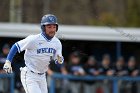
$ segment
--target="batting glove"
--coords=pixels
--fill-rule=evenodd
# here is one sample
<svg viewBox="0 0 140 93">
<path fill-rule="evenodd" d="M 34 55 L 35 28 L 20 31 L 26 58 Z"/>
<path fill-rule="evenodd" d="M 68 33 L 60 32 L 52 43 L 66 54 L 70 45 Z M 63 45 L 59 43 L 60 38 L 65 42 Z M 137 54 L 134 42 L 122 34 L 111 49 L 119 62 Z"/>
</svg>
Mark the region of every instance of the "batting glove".
<svg viewBox="0 0 140 93">
<path fill-rule="evenodd" d="M 57 59 L 55 61 L 56 64 L 63 64 L 64 58 L 59 56 L 60 55 L 57 55 Z"/>
<path fill-rule="evenodd" d="M 9 74 L 13 72 L 12 71 L 11 62 L 8 60 L 7 59 L 3 67 L 3 68 L 6 72 L 7 73 Z"/>
</svg>

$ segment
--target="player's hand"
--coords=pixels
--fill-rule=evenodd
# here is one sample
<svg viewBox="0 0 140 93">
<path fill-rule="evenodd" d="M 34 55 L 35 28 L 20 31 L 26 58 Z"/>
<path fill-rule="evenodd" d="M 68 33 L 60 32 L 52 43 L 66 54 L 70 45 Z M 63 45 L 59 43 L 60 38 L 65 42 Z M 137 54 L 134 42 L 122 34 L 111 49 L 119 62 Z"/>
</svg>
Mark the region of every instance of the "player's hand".
<svg viewBox="0 0 140 93">
<path fill-rule="evenodd" d="M 12 72 L 11 62 L 8 60 L 7 59 L 3 67 L 3 68 L 5 71 L 5 72 L 9 74 L 9 73 L 13 73 Z"/>
<path fill-rule="evenodd" d="M 62 64 L 64 60 L 62 56 L 61 58 L 58 54 L 57 56 L 57 62 L 60 64 Z"/>
</svg>

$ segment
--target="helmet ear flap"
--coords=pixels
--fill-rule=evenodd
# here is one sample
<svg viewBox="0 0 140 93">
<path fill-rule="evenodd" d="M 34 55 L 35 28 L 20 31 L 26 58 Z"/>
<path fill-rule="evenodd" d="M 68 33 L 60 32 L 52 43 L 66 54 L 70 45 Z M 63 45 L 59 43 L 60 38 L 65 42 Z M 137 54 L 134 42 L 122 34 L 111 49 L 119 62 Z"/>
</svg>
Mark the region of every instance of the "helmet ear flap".
<svg viewBox="0 0 140 93">
<path fill-rule="evenodd" d="M 45 31 L 45 25 L 41 25 L 42 32 L 43 31 Z"/>
<path fill-rule="evenodd" d="M 56 33 L 58 30 L 58 24 L 56 24 L 57 28 L 56 29 Z"/>
</svg>

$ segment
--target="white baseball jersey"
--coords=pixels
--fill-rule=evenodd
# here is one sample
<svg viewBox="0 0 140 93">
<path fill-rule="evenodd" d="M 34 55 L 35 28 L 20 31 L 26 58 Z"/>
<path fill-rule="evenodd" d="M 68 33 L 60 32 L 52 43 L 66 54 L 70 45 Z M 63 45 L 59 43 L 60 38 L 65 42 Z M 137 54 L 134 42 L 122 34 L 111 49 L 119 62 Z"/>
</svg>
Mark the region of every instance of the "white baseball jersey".
<svg viewBox="0 0 140 93">
<path fill-rule="evenodd" d="M 57 55 L 62 56 L 62 46 L 60 40 L 54 36 L 51 40 L 49 40 L 41 33 L 42 34 L 32 35 L 31 35 L 22 40 L 17 42 L 16 45 L 18 49 L 18 51 L 19 53 L 24 50 L 25 50 L 24 58 L 26 66 L 31 70 L 38 73 L 43 73 L 47 71 L 49 63 L 51 59 L 51 58 L 56 59 Z"/>
</svg>

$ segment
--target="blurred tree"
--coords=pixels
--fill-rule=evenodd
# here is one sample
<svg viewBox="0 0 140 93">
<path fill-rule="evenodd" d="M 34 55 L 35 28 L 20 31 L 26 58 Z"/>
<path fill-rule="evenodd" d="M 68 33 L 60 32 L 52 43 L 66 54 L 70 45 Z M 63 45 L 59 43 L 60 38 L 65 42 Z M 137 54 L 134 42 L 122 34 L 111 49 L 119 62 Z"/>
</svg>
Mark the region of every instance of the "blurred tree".
<svg viewBox="0 0 140 93">
<path fill-rule="evenodd" d="M 10 13 L 9 18 L 10 22 L 22 22 L 22 0 L 10 0 L 10 6 L 9 11 Z"/>
<path fill-rule="evenodd" d="M 76 25 L 103 25 L 122 26 L 129 26 L 140 27 L 140 16 L 139 18 L 140 12 L 140 0 L 22 0 L 22 4 L 19 3 L 17 7 L 15 4 L 15 14 L 13 15 L 17 16 L 16 14 L 18 14 L 18 11 L 19 9 L 22 16 L 21 20 L 22 22 L 31 23 L 39 23 L 41 18 L 44 14 L 51 13 L 56 15 L 59 19 L 59 23 L 63 24 Z M 10 6 L 9 1 L 11 0 L 0 0 L 1 1 L 0 6 L 0 11 L 2 11 L 2 13 L 0 15 L 0 21 L 7 22 L 5 21 L 10 21 L 9 16 L 10 16 L 9 12 Z M 17 18 L 18 20 L 18 17 L 14 17 Z M 18 1 L 20 0 L 16 0 Z"/>
<path fill-rule="evenodd" d="M 60 0 L 60 2 L 55 2 L 55 0 L 51 0 L 51 11 L 54 11 L 51 13 L 57 14 L 60 20 L 60 23 L 65 24 L 73 24 L 82 25 L 86 24 L 87 19 L 89 18 L 89 14 L 90 12 L 87 5 L 88 5 L 88 1 L 90 0 L 72 0 L 68 1 L 64 0 Z"/>
<path fill-rule="evenodd" d="M 8 22 L 9 20 L 9 4 L 10 4 L 9 0 L 0 0 L 0 21 L 3 22 Z"/>
<path fill-rule="evenodd" d="M 126 26 L 133 26 L 140 27 L 140 16 L 139 18 L 140 14 L 140 1 L 138 0 L 127 0 L 126 16 L 127 22 Z"/>
<path fill-rule="evenodd" d="M 23 5 L 23 11 L 22 9 L 23 13 L 22 14 L 23 22 L 32 23 L 36 23 L 40 22 L 40 20 L 43 14 L 43 7 L 44 3 L 43 5 L 43 0 L 23 0 L 22 7 Z"/>
</svg>

